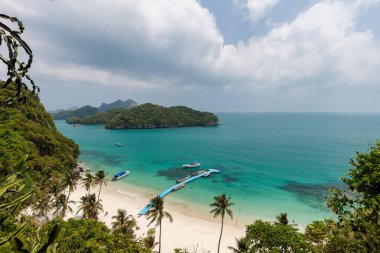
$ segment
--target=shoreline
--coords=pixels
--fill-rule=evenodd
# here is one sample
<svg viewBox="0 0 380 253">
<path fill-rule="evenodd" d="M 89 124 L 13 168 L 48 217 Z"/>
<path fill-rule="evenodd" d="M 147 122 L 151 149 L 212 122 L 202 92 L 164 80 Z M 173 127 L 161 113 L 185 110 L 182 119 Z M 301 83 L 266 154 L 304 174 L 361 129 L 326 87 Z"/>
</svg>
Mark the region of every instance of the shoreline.
<svg viewBox="0 0 380 253">
<path fill-rule="evenodd" d="M 163 220 L 162 229 L 162 252 L 171 252 L 176 248 L 187 248 L 191 252 L 197 249 L 200 252 L 215 252 L 219 237 L 221 222 L 220 217 L 213 219 L 212 213 L 207 215 L 201 211 L 196 211 L 196 208 L 189 208 L 189 205 L 185 206 L 181 203 L 165 198 L 165 208 L 172 216 L 174 221 L 171 223 L 166 219 Z M 99 221 L 103 222 L 111 228 L 112 216 L 116 215 L 118 209 L 124 209 L 136 219 L 139 229 L 135 231 L 137 237 L 144 236 L 149 228 L 154 228 L 154 225 L 148 226 L 149 221 L 143 216 L 138 217 L 137 214 L 150 200 L 149 191 L 119 184 L 112 184 L 108 181 L 107 186 L 102 187 L 101 197 L 104 211 L 99 216 Z M 235 246 L 235 238 L 239 238 L 245 235 L 245 226 L 241 225 L 235 225 L 236 216 L 233 221 L 225 216 L 225 223 L 221 245 L 221 252 L 230 252 L 227 246 Z M 73 214 L 67 215 L 67 218 L 80 217 L 80 212 L 77 216 L 76 212 L 80 198 L 88 192 L 79 184 L 76 190 L 71 194 L 70 199 L 76 201 Z M 98 187 L 91 190 L 97 192 Z M 156 236 L 158 242 L 158 230 Z"/>
</svg>

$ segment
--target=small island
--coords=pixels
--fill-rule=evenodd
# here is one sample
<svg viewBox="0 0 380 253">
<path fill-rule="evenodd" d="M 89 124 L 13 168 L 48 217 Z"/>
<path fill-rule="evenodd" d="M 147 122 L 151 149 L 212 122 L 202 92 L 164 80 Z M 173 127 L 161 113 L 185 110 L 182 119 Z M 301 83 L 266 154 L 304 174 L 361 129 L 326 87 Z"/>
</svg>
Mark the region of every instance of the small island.
<svg viewBox="0 0 380 253">
<path fill-rule="evenodd" d="M 205 112 L 197 111 L 187 107 L 183 106 L 164 107 L 159 105 L 155 105 L 150 103 L 139 105 L 127 110 L 125 109 L 114 109 L 94 115 L 88 116 L 83 118 L 77 117 L 71 117 L 66 120 L 67 123 L 72 124 L 83 124 L 87 125 L 96 124 L 105 124 L 105 129 L 143 129 L 166 128 L 188 127 L 205 126 L 203 127 L 216 126 L 219 124 L 219 120 L 217 116 L 209 112 Z"/>
</svg>

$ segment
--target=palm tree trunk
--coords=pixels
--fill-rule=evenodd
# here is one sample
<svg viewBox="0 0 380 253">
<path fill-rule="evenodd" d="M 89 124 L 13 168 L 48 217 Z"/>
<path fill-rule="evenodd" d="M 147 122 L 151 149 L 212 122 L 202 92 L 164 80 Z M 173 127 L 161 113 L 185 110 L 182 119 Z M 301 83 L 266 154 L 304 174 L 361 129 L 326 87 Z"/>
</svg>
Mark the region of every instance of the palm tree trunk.
<svg viewBox="0 0 380 253">
<path fill-rule="evenodd" d="M 221 238 L 222 236 L 224 221 L 224 216 L 222 216 L 222 220 L 221 229 L 219 240 L 218 245 L 218 251 L 217 252 L 219 253 L 220 249 Z"/>
<path fill-rule="evenodd" d="M 159 253 L 161 252 L 161 227 L 162 229 L 161 223 L 161 219 L 159 225 L 160 225 L 159 238 Z"/>
<path fill-rule="evenodd" d="M 100 186 L 98 194 L 98 203 L 100 199 L 100 194 L 102 186 L 102 183 L 100 183 Z"/>
</svg>

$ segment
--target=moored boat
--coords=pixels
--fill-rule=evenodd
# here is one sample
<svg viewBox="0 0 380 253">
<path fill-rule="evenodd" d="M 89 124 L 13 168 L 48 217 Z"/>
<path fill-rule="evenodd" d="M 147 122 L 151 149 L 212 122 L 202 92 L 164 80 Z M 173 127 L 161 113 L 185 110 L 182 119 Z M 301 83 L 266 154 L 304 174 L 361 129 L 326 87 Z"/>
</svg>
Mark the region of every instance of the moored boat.
<svg viewBox="0 0 380 253">
<path fill-rule="evenodd" d="M 195 176 L 196 176 L 204 172 L 205 172 L 205 170 L 202 170 L 194 172 L 190 175 Z"/>
<path fill-rule="evenodd" d="M 74 127 L 80 127 L 82 125 L 80 124 L 73 124 Z"/>
<path fill-rule="evenodd" d="M 116 174 L 112 177 L 112 181 L 116 181 L 120 179 L 125 176 L 126 176 L 131 172 L 127 171 L 123 171 L 121 172 L 120 172 Z"/>
<path fill-rule="evenodd" d="M 180 183 L 190 178 L 192 176 L 190 175 L 188 176 L 187 176 L 184 178 L 177 180 L 176 183 Z"/>
<path fill-rule="evenodd" d="M 198 162 L 189 162 L 191 163 L 183 164 L 182 167 L 187 168 L 194 168 L 199 167 L 202 165 Z"/>
<path fill-rule="evenodd" d="M 211 172 L 207 171 L 209 172 L 207 172 L 202 176 L 207 177 L 209 176 Z"/>
<path fill-rule="evenodd" d="M 180 185 L 172 189 L 175 191 L 180 189 L 186 185 L 184 183 Z"/>
</svg>

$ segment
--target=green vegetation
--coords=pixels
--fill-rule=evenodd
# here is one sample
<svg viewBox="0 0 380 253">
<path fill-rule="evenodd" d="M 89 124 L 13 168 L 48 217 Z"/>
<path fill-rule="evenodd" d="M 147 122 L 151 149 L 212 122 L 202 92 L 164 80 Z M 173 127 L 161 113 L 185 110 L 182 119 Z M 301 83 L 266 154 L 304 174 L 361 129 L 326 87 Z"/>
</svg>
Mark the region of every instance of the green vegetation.
<svg viewBox="0 0 380 253">
<path fill-rule="evenodd" d="M 151 219 L 149 225 L 155 222 L 156 226 L 159 226 L 159 253 L 161 252 L 161 248 L 162 242 L 161 238 L 162 234 L 161 229 L 162 231 L 162 221 L 164 217 L 168 218 L 170 222 L 173 222 L 173 219 L 170 213 L 164 211 L 164 203 L 163 199 L 158 196 L 153 199 L 152 200 L 152 208 L 146 213 L 147 219 Z"/>
<path fill-rule="evenodd" d="M 214 197 L 214 202 L 210 204 L 211 207 L 215 207 L 209 212 L 214 214 L 214 218 L 218 217 L 216 216 L 221 216 L 222 219 L 220 237 L 219 236 L 218 246 L 218 250 L 217 252 L 219 253 L 220 248 L 220 244 L 222 236 L 224 222 L 224 218 L 226 213 L 230 216 L 231 219 L 233 219 L 233 213 L 230 207 L 235 204 L 230 202 L 230 197 L 227 197 L 225 193 L 221 195 L 217 196 Z"/>
<path fill-rule="evenodd" d="M 7 88 L 7 85 L 14 84 L 16 88 L 16 92 L 5 99 L 0 99 L 0 106 L 9 105 L 13 104 L 15 102 L 26 102 L 26 94 L 28 91 L 28 86 L 24 81 L 26 77 L 31 84 L 32 94 L 39 92 L 39 88 L 31 78 L 28 73 L 33 61 L 33 55 L 32 51 L 26 42 L 21 37 L 21 35 L 25 29 L 22 22 L 15 17 L 10 17 L 4 14 L 0 14 L 0 46 L 4 44 L 8 53 L 7 55 L 0 54 L 1 62 L 6 65 L 8 78 L 5 82 L 0 84 L 0 89 Z M 16 23 L 17 29 L 14 30 L 10 27 Z M 26 55 L 26 59 L 20 59 L 22 54 Z"/>
<path fill-rule="evenodd" d="M 68 123 L 93 124 L 106 124 L 106 129 L 140 129 L 163 128 L 183 127 L 194 126 L 214 126 L 218 124 L 219 120 L 217 116 L 208 112 L 200 112 L 184 106 L 164 107 L 148 103 L 132 107 L 134 108 L 128 110 L 120 109 L 115 109 L 92 116 L 81 119 L 78 117 L 66 119 Z"/>
<path fill-rule="evenodd" d="M 328 199 L 328 205 L 338 217 L 338 221 L 327 219 L 323 221 L 314 221 L 306 227 L 305 233 L 299 233 L 293 224 L 289 224 L 286 213 L 282 213 L 276 217 L 278 222 L 271 223 L 258 220 L 247 227 L 245 237 L 238 239 L 236 247 L 228 247 L 234 252 L 243 252 L 247 253 L 260 252 L 314 252 L 318 253 L 355 252 L 378 252 L 380 245 L 380 142 L 375 146 L 370 148 L 369 153 L 357 153 L 356 159 L 351 161 L 352 168 L 348 174 L 350 177 L 342 179 L 346 186 L 345 190 L 331 189 L 331 195 Z"/>
<path fill-rule="evenodd" d="M 87 105 L 87 106 L 82 107 L 72 111 L 63 111 L 56 114 L 54 114 L 54 119 L 57 120 L 64 120 L 70 118 L 83 118 L 89 116 L 95 115 L 99 113 L 99 109 L 98 108 Z"/>
<path fill-rule="evenodd" d="M 211 126 L 216 125 L 219 121 L 217 116 L 211 113 L 197 111 L 187 107 L 181 106 L 170 107 L 166 108 L 161 106 L 147 103 L 142 105 L 137 106 L 129 110 L 114 117 L 106 123 L 106 128 L 111 129 L 139 129 L 164 128 L 194 126 Z"/>
<path fill-rule="evenodd" d="M 79 123 L 80 120 L 84 119 L 89 120 L 87 124 L 104 124 L 103 117 L 103 113 L 113 110 L 120 111 L 125 111 L 137 105 L 137 103 L 133 100 L 129 99 L 125 101 L 117 100 L 109 104 L 103 103 L 98 107 L 100 108 L 89 106 L 90 105 L 85 106 L 72 110 L 62 110 L 56 113 L 52 113 L 55 120 L 66 120 L 71 123 Z M 106 118 L 113 115 L 113 113 L 104 115 Z"/>
<path fill-rule="evenodd" d="M 124 109 L 111 109 L 111 110 L 91 116 L 86 117 L 81 119 L 82 118 L 76 117 L 71 117 L 66 120 L 67 123 L 72 124 L 83 124 L 87 125 L 100 124 L 105 124 L 112 119 L 117 117 L 127 111 Z"/>
<path fill-rule="evenodd" d="M 47 185 L 43 184 L 53 177 L 58 178 L 62 178 L 76 166 L 76 159 L 79 154 L 78 146 L 75 143 L 58 132 L 54 124 L 52 117 L 47 113 L 37 97 L 30 92 L 25 92 L 26 103 L 14 103 L 11 105 L 0 107 L 0 177 L 4 178 L 7 175 L 14 173 L 19 173 L 25 184 L 30 188 L 37 185 L 37 197 L 40 191 L 49 191 Z M 15 84 L 9 84 L 6 88 L 0 89 L 0 101 L 3 101 L 10 97 L 16 96 L 17 90 Z M 17 166 L 18 161 L 28 153 L 28 157 L 22 169 Z"/>
</svg>

